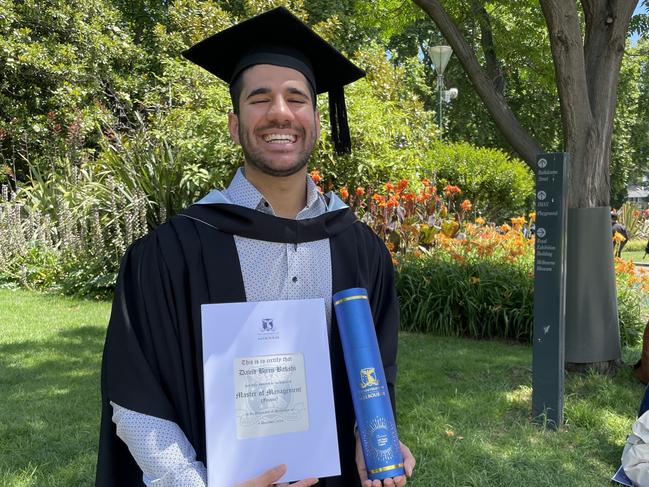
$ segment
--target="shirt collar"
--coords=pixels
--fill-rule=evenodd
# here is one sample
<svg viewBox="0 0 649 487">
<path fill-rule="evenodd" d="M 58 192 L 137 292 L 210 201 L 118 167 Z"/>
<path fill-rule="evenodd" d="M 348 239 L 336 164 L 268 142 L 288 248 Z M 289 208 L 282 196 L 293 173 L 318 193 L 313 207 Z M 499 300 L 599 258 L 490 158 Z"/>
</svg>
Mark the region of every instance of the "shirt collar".
<svg viewBox="0 0 649 487">
<path fill-rule="evenodd" d="M 222 191 L 214 190 L 200 200 L 196 204 L 232 204 L 274 215 L 273 209 L 260 192 L 245 178 L 242 168 L 239 168 L 227 189 Z M 298 213 L 296 219 L 312 218 L 328 211 L 334 211 L 348 206 L 332 192 L 328 192 L 326 199 L 320 192 L 311 177 L 306 176 L 307 188 L 307 199 L 305 208 Z"/>
</svg>

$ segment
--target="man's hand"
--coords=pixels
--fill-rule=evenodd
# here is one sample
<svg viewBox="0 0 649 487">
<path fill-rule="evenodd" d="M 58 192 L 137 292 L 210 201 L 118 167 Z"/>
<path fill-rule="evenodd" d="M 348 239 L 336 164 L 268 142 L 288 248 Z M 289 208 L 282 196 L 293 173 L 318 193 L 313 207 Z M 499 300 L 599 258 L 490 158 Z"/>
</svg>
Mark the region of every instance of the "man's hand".
<svg viewBox="0 0 649 487">
<path fill-rule="evenodd" d="M 407 446 L 400 442 L 400 446 L 404 461 L 404 467 L 406 475 L 383 479 L 383 481 L 379 480 L 369 480 L 368 477 L 359 437 L 357 435 L 356 442 L 356 462 L 361 482 L 362 487 L 403 487 L 406 483 L 407 477 L 411 477 L 416 463 L 416 460 Z"/>
<path fill-rule="evenodd" d="M 287 469 L 286 465 L 279 465 L 279 466 L 272 468 L 255 478 L 236 485 L 235 487 L 270 487 L 285 474 Z M 314 478 L 310 478 L 291 484 L 291 487 L 307 487 L 318 483 L 318 479 Z M 276 487 L 285 487 L 290 485 L 287 483 L 280 484 L 276 484 Z"/>
</svg>

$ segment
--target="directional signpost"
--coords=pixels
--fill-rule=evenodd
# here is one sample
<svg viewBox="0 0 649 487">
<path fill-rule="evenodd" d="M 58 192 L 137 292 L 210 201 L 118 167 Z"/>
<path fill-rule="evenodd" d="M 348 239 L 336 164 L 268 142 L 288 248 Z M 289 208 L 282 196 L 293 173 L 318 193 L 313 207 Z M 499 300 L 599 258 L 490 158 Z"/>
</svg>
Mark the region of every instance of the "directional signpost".
<svg viewBox="0 0 649 487">
<path fill-rule="evenodd" d="M 536 228 L 534 278 L 533 368 L 533 383 L 532 406 L 535 420 L 555 429 L 563 424 L 564 357 L 566 257 L 567 211 L 565 200 L 566 169 L 568 161 L 568 155 L 564 153 L 540 154 L 537 158 L 536 187 Z"/>
</svg>

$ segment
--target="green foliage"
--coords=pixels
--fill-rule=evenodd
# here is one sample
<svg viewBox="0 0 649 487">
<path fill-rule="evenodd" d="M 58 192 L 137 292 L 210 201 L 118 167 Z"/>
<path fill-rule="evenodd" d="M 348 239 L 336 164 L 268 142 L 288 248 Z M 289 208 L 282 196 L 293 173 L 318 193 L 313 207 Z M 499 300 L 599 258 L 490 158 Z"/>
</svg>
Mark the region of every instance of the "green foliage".
<svg viewBox="0 0 649 487">
<path fill-rule="evenodd" d="M 488 259 L 465 262 L 458 262 L 441 253 L 432 253 L 423 257 L 404 260 L 398 267 L 396 286 L 400 304 L 402 329 L 441 335 L 466 336 L 477 338 L 503 338 L 529 342 L 533 315 L 533 286 L 529 265 L 511 263 L 503 259 Z"/>
<path fill-rule="evenodd" d="M 646 56 L 641 53 L 649 44 L 641 41 L 637 47 L 628 46 L 622 63 L 618 91 L 618 98 L 612 142 L 611 175 L 611 206 L 618 207 L 627 200 L 627 184 L 631 182 L 639 182 L 645 171 L 649 168 L 646 161 L 649 156 L 649 121 L 646 117 L 649 113 L 649 102 L 645 99 L 649 92 L 649 63 Z"/>
<path fill-rule="evenodd" d="M 531 209 L 533 204 L 534 181 L 532 173 L 522 161 L 510 158 L 501 151 L 494 149 L 476 148 L 466 143 L 450 144 L 436 143 L 428 153 L 428 159 L 422 169 L 428 175 L 433 175 L 439 187 L 449 184 L 458 185 L 462 190 L 462 196 L 471 200 L 475 211 L 490 221 L 499 222 L 512 216 L 526 215 Z"/>
<path fill-rule="evenodd" d="M 624 253 L 632 251 L 640 251 L 644 252 L 645 249 L 647 244 L 647 240 L 645 239 L 629 239 L 629 240 L 624 248 Z"/>
<path fill-rule="evenodd" d="M 622 343 L 632 345 L 640 343 L 646 322 L 646 317 L 649 311 L 649 300 L 647 300 L 647 292 L 649 292 L 649 274 L 643 269 L 635 269 L 633 262 L 616 258 L 615 263 L 619 321 Z"/>
<path fill-rule="evenodd" d="M 105 204 L 111 204 L 115 189 L 119 190 L 119 199 L 133 206 L 140 200 L 146 205 L 146 211 L 148 227 L 153 228 L 195 201 L 205 194 L 212 185 L 212 176 L 206 169 L 195 163 L 190 163 L 179 156 L 179 150 L 164 139 L 156 139 L 143 132 L 126 139 L 115 136 L 107 149 L 103 151 L 95 169 L 103 180 L 101 198 Z"/>
<path fill-rule="evenodd" d="M 482 259 L 454 259 L 451 254 L 438 250 L 417 258 L 413 257 L 403 260 L 397 268 L 396 286 L 400 304 L 402 329 L 448 336 L 466 336 L 474 338 L 502 338 L 526 341 L 531 340 L 533 321 L 533 262 L 529 259 L 506 259 L 496 253 Z M 616 281 L 621 342 L 624 347 L 637 345 L 641 339 L 645 324 L 642 317 L 649 311 L 649 304 L 645 300 L 649 279 L 639 280 L 634 276 L 633 266 L 618 261 L 616 265 Z"/>
<path fill-rule="evenodd" d="M 10 0 L 0 3 L 0 161 L 10 167 L 15 178 L 25 177 L 29 164 L 46 167 L 51 158 L 85 149 L 92 149 L 97 139 L 96 122 L 114 118 L 110 110 L 127 107 L 116 114 L 116 122 L 128 125 L 132 106 L 130 100 L 137 97 L 146 79 L 142 74 L 147 68 L 145 54 L 120 27 L 120 15 L 107 0 L 102 1 L 74 3 L 59 1 L 46 2 Z"/>
<path fill-rule="evenodd" d="M 380 181 L 396 180 L 414 175 L 422 165 L 421 156 L 429 150 L 436 134 L 433 114 L 425 110 L 422 102 L 416 95 L 404 88 L 407 77 L 404 69 L 390 64 L 379 44 L 373 43 L 357 53 L 356 62 L 367 70 L 367 77 L 347 87 L 346 92 L 347 105 L 353 152 L 347 156 L 339 156 L 334 153 L 329 131 L 325 129 L 312 159 L 311 167 L 319 169 L 335 186 L 371 186 Z M 329 126 L 328 104 L 325 98 L 321 97 L 318 105 L 324 129 Z"/>
<path fill-rule="evenodd" d="M 618 278 L 616 283 L 617 293 L 619 324 L 621 343 L 626 346 L 641 344 L 642 337 L 646 322 L 642 317 L 645 316 L 647 304 L 643 302 L 644 297 L 644 292 L 636 285 L 628 282 L 628 280 Z"/>
<path fill-rule="evenodd" d="M 0 204 L 0 241 L 5 242 L 0 248 L 0 274 L 2 281 L 18 283 L 25 287 L 53 290 L 58 289 L 66 293 L 97 297 L 106 296 L 112 289 L 120 259 L 128 245 L 148 231 L 145 197 L 141 195 L 133 200 L 118 196 L 128 194 L 126 188 L 109 175 L 99 176 L 87 165 L 75 171 L 54 173 L 49 178 L 35 177 L 31 186 L 10 197 L 4 185 L 3 192 L 4 197 Z"/>
<path fill-rule="evenodd" d="M 642 213 L 638 207 L 631 203 L 626 203 L 621 206 L 617 212 L 618 220 L 626 229 L 629 240 L 634 239 L 642 229 L 645 222 L 645 219 Z"/>
<path fill-rule="evenodd" d="M 21 286 L 28 289 L 50 289 L 55 288 L 62 275 L 62 270 L 59 264 L 56 251 L 40 242 L 34 240 L 25 243 L 24 252 L 17 255 L 9 262 L 5 271 L 5 278 L 20 283 Z"/>
</svg>

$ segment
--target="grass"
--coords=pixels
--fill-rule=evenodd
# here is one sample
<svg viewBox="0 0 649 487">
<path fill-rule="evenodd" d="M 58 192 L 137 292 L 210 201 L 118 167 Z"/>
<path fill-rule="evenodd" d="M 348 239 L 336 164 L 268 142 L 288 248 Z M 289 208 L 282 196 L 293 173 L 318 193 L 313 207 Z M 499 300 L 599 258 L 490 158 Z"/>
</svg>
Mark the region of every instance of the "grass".
<svg viewBox="0 0 649 487">
<path fill-rule="evenodd" d="M 622 253 L 622 258 L 626 260 L 631 260 L 634 262 L 646 263 L 649 264 L 649 256 L 645 256 L 645 248 L 647 244 L 646 238 L 637 238 L 629 241 L 625 246 Z"/>
<path fill-rule="evenodd" d="M 110 304 L 78 300 L 27 292 L 2 289 L 0 293 L 0 398 L 0 486 L 85 486 L 93 484 L 96 455 L 100 406 L 99 379 L 101 354 Z"/>
<path fill-rule="evenodd" d="M 645 263 L 649 265 L 649 256 L 645 255 L 644 249 L 640 250 L 628 250 L 624 249 L 621 255 L 624 260 L 631 260 L 634 262 Z"/>
<path fill-rule="evenodd" d="M 618 465 L 621 451 L 644 389 L 633 379 L 627 367 L 612 378 L 594 375 L 568 376 L 565 389 L 565 427 L 556 433 L 531 424 L 531 347 L 501 342 L 446 338 L 404 333 L 401 337 L 399 364 L 398 402 L 400 435 L 417 456 L 416 475 L 408 485 L 423 487 L 434 485 L 457 486 L 605 486 Z M 91 302 L 26 292 L 0 289 L 0 395 L 0 486 L 62 486 L 93 485 L 99 417 L 99 375 L 102 345 L 109 311 L 109 303 Z M 639 350 L 626 351 L 627 362 L 635 361 Z"/>
<path fill-rule="evenodd" d="M 567 376 L 565 387 L 564 427 L 556 433 L 531 423 L 531 348 L 525 345 L 417 335 L 403 335 L 400 344 L 398 403 L 400 433 L 404 442 L 412 447 L 418 460 L 417 477 L 411 484 L 415 486 L 443 485 L 448 486 L 597 486 L 610 486 L 609 479 L 617 468 L 626 436 L 636 415 L 644 387 L 634 380 L 628 368 L 623 369 L 613 378 L 593 374 Z M 637 358 L 638 351 L 630 351 L 625 358 L 630 362 Z"/>
</svg>

